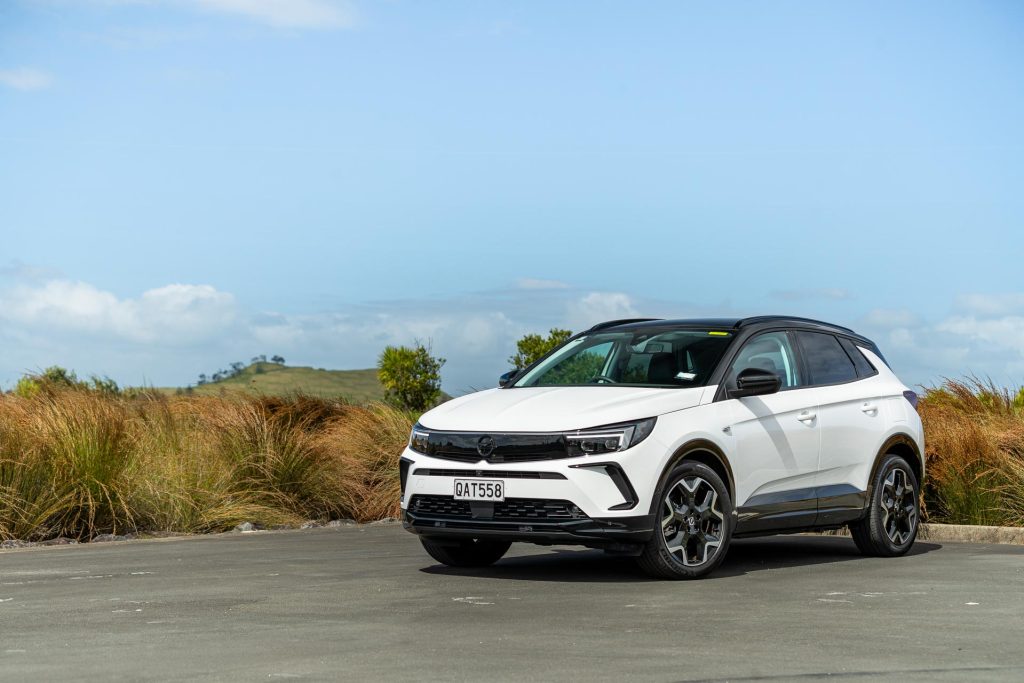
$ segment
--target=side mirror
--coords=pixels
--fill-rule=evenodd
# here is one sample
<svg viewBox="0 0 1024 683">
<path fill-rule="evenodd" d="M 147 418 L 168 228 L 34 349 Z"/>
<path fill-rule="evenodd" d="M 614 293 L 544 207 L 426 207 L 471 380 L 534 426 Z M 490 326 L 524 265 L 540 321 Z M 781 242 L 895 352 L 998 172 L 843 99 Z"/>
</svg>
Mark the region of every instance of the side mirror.
<svg viewBox="0 0 1024 683">
<path fill-rule="evenodd" d="M 778 392 L 781 387 L 781 380 L 775 373 L 757 368 L 746 368 L 739 373 L 736 378 L 736 387 L 729 391 L 730 397 L 735 398 L 770 394 Z"/>
<path fill-rule="evenodd" d="M 519 372 L 519 370 L 513 370 L 500 375 L 498 382 L 499 387 L 504 387 L 510 383 L 516 376 Z"/>
</svg>

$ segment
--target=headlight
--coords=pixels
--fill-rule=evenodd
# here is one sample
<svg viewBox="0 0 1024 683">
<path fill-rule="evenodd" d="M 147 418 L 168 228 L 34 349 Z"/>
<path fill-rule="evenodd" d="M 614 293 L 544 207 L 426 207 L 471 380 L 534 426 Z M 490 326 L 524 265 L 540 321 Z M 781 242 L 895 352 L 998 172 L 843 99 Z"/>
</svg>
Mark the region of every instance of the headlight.
<svg viewBox="0 0 1024 683">
<path fill-rule="evenodd" d="M 417 423 L 413 428 L 410 435 L 409 444 L 410 449 L 416 452 L 429 455 L 429 432 Z"/>
<path fill-rule="evenodd" d="M 586 455 L 596 455 L 623 451 L 643 441 L 652 432 L 656 422 L 656 417 L 628 423 L 622 423 L 584 430 L 566 434 L 568 453 L 570 457 Z"/>
</svg>

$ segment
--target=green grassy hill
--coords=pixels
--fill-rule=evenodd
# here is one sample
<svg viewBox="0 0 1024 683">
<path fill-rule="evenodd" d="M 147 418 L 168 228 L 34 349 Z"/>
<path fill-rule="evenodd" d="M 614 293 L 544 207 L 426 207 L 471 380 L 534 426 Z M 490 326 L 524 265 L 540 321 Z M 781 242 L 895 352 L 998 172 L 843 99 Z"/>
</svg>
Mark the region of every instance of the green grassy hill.
<svg viewBox="0 0 1024 683">
<path fill-rule="evenodd" d="M 383 399 L 384 393 L 375 369 L 345 370 L 328 370 L 309 367 L 289 367 L 266 362 L 251 364 L 234 377 L 194 387 L 193 391 L 199 395 L 216 395 L 226 391 L 245 391 L 270 395 L 286 395 L 299 393 L 328 398 L 343 397 L 358 404 Z M 173 392 L 177 389 L 164 389 Z"/>
</svg>

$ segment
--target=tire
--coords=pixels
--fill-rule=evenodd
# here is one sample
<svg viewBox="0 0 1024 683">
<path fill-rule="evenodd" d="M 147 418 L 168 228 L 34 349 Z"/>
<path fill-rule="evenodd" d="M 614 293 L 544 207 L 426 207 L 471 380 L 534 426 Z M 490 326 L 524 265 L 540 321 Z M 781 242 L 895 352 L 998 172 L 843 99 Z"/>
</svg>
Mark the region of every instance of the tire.
<svg viewBox="0 0 1024 683">
<path fill-rule="evenodd" d="M 471 539 L 449 543 L 441 543 L 425 538 L 421 538 L 421 543 L 428 554 L 437 561 L 445 565 L 453 567 L 483 567 L 492 565 L 503 557 L 510 547 L 510 542 Z"/>
<path fill-rule="evenodd" d="M 901 455 L 888 454 L 879 467 L 872 482 L 868 512 L 863 519 L 849 525 L 852 538 L 863 555 L 893 557 L 905 554 L 913 546 L 919 526 L 920 512 L 919 506 L 920 496 L 919 483 L 911 467 Z"/>
<path fill-rule="evenodd" d="M 669 471 L 656 493 L 656 527 L 651 539 L 645 545 L 637 561 L 643 571 L 654 578 L 678 580 L 701 578 L 715 569 L 726 556 L 733 529 L 733 508 L 727 487 L 718 475 L 708 466 L 693 461 L 684 461 Z"/>
</svg>

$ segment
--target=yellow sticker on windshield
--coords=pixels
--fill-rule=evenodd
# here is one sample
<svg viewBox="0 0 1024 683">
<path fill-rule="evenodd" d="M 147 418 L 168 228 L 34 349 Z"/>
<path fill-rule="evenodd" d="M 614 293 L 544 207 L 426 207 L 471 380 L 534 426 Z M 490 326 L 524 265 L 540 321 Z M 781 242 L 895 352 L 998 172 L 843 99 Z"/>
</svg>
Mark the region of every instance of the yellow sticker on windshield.
<svg viewBox="0 0 1024 683">
<path fill-rule="evenodd" d="M 730 332 L 718 331 L 709 331 L 708 334 L 712 336 L 730 336 Z"/>
</svg>

